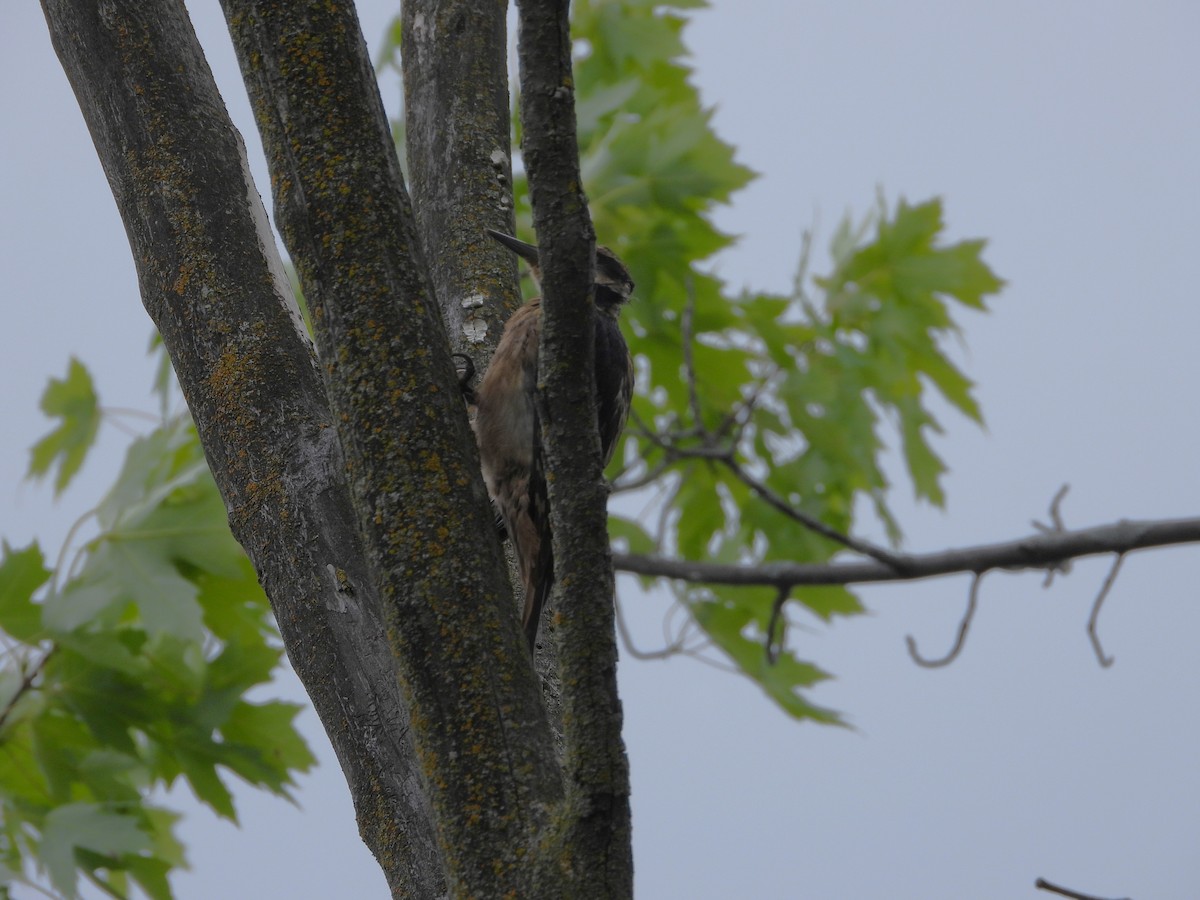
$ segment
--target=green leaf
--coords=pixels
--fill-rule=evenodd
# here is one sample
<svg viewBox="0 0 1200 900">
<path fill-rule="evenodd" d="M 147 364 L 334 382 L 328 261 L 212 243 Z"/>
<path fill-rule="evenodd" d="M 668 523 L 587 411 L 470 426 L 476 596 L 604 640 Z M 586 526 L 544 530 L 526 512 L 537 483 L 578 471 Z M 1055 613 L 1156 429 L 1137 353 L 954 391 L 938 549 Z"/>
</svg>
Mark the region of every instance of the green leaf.
<svg viewBox="0 0 1200 900">
<path fill-rule="evenodd" d="M 152 857 L 134 856 L 123 861 L 129 873 L 151 900 L 169 900 L 173 897 L 168 876 L 174 864 L 161 859 Z"/>
<path fill-rule="evenodd" d="M 57 472 L 54 483 L 56 497 L 64 490 L 79 469 L 98 432 L 100 417 L 98 401 L 91 378 L 86 368 L 73 356 L 70 361 L 66 378 L 62 380 L 52 378 L 41 399 L 40 407 L 48 417 L 61 419 L 62 423 L 33 446 L 28 473 L 30 477 L 42 478 L 57 464 Z"/>
<path fill-rule="evenodd" d="M 67 716 L 50 714 L 39 716 L 31 722 L 34 755 L 39 768 L 54 799 L 59 802 L 69 801 L 73 783 L 78 776 L 77 766 L 81 749 L 90 743 L 88 732 L 76 719 Z"/>
<path fill-rule="evenodd" d="M 0 560 L 0 627 L 12 637 L 27 643 L 35 639 L 42 632 L 41 609 L 32 600 L 34 592 L 49 580 L 52 573 L 44 566 L 44 558 L 38 544 L 34 541 L 26 549 L 15 551 L 4 540 Z"/>
<path fill-rule="evenodd" d="M 130 598 L 137 605 L 142 623 L 150 634 L 166 633 L 190 641 L 199 642 L 203 636 L 202 612 L 197 599 L 197 587 L 181 575 L 172 561 L 162 556 L 158 547 L 142 542 L 119 541 L 111 543 L 110 567 L 105 573 L 105 582 L 116 593 Z"/>
<path fill-rule="evenodd" d="M 79 576 L 67 584 L 63 591 L 48 598 L 44 606 L 44 622 L 48 628 L 60 634 L 86 626 L 95 626 L 102 622 L 114 625 L 132 603 L 137 608 L 140 620 L 150 634 L 168 633 L 183 639 L 198 642 L 203 637 L 202 612 L 197 600 L 198 588 L 182 575 L 174 563 L 162 555 L 160 547 L 151 542 L 110 540 L 102 542 L 89 557 Z"/>
<path fill-rule="evenodd" d="M 128 603 L 128 599 L 114 592 L 108 584 L 98 578 L 80 577 L 68 583 L 62 591 L 49 595 L 43 606 L 43 621 L 47 629 L 60 635 L 102 618 L 110 622 Z"/>
<path fill-rule="evenodd" d="M 237 823 L 237 817 L 232 795 L 217 773 L 214 762 L 210 753 L 181 748 L 177 755 L 181 767 L 198 800 L 210 807 L 219 816 Z"/>
<path fill-rule="evenodd" d="M 256 685 L 268 682 L 282 652 L 262 641 L 240 643 L 228 643 L 217 657 L 212 660 L 208 667 L 208 685 L 210 690 L 225 692 L 232 688 L 241 693 Z"/>
<path fill-rule="evenodd" d="M 136 816 L 101 804 L 89 803 L 72 803 L 55 808 L 47 814 L 40 844 L 40 857 L 55 887 L 67 897 L 77 897 L 76 851 L 82 849 L 105 855 L 135 854 L 151 848 L 149 837 L 139 826 Z"/>
<path fill-rule="evenodd" d="M 198 599 L 203 611 L 205 625 L 214 635 L 232 645 L 256 645 L 277 634 L 269 609 L 269 604 L 250 562 L 242 555 L 238 560 L 236 577 L 224 577 L 201 571 L 193 574 L 192 579 L 199 589 Z"/>
<path fill-rule="evenodd" d="M 829 585 L 825 586 L 810 586 L 793 590 L 794 598 L 812 612 L 825 621 L 830 621 L 835 615 L 846 616 L 861 614 L 864 609 L 861 602 L 855 594 L 842 585 Z"/>
<path fill-rule="evenodd" d="M 129 629 L 111 630 L 75 630 L 75 625 L 59 631 L 56 635 L 57 644 L 101 668 L 110 669 L 133 678 L 143 678 L 151 664 L 140 652 L 144 642 L 139 639 L 141 635 Z M 85 619 L 77 625 L 89 621 Z"/>
<path fill-rule="evenodd" d="M 1 809 L 20 809 L 39 810 L 47 808 L 51 801 L 50 790 L 34 753 L 32 730 L 28 723 L 14 723 L 6 722 L 0 759 L 0 792 L 4 805 Z M 5 815 L 5 825 L 11 816 Z"/>
<path fill-rule="evenodd" d="M 617 515 L 610 515 L 608 522 L 610 540 L 623 542 L 629 553 L 644 554 L 652 553 L 656 548 L 656 543 L 640 524 Z"/>
<path fill-rule="evenodd" d="M 287 795 L 286 786 L 293 783 L 291 773 L 309 771 L 316 763 L 316 759 L 294 726 L 294 719 L 302 708 L 298 705 L 277 700 L 260 704 L 240 703 L 234 708 L 227 722 L 220 731 L 228 743 L 242 747 L 249 751 L 260 764 L 257 768 L 260 776 L 257 781 L 277 793 Z"/>
<path fill-rule="evenodd" d="M 813 664 L 799 660 L 785 646 L 773 662 L 768 660 L 764 645 L 766 639 L 752 640 L 743 633 L 751 619 L 749 608 L 743 604 L 718 600 L 692 601 L 691 607 L 698 623 L 743 672 L 754 681 L 788 714 L 800 720 L 809 719 L 828 724 L 844 724 L 837 712 L 809 703 L 803 691 L 827 679 L 828 675 Z M 760 596 L 766 597 L 766 593 L 759 591 Z"/>
<path fill-rule="evenodd" d="M 172 866 L 187 867 L 186 856 L 183 846 L 174 835 L 174 825 L 182 819 L 181 814 L 165 809 L 149 806 L 145 808 L 146 821 L 153 844 L 154 856 Z"/>
<path fill-rule="evenodd" d="M 104 530 L 109 531 L 119 528 L 132 528 L 142 521 L 177 490 L 191 488 L 211 478 L 189 417 L 181 415 L 150 434 L 137 439 L 130 445 L 121 471 L 113 487 L 97 507 L 97 519 Z"/>
</svg>

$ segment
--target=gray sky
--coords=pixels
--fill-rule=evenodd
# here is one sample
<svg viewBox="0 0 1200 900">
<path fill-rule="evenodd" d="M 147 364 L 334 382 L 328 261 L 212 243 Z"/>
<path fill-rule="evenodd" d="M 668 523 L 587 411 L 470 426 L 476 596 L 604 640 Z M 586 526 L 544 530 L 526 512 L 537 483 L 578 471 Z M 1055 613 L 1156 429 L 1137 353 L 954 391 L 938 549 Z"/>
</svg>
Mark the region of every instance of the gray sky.
<svg viewBox="0 0 1200 900">
<path fill-rule="evenodd" d="M 1073 485 L 1064 507 L 1069 526 L 1200 512 L 1194 405 L 1200 313 L 1194 278 L 1200 222 L 1200 7 L 1186 0 L 1151 2 L 727 2 L 699 15 L 686 34 L 706 102 L 717 105 L 716 128 L 762 176 L 717 221 L 745 239 L 715 265 L 733 283 L 783 290 L 791 279 L 802 231 L 816 222 L 820 247 L 844 211 L 866 212 L 880 187 L 890 199 L 944 196 L 953 238 L 988 237 L 987 259 L 1009 283 L 990 316 L 964 317 L 967 372 L 979 382 L 987 433 L 947 414 L 939 449 L 950 465 L 947 513 L 914 506 L 901 479 L 896 502 L 912 551 L 997 540 L 1025 534 L 1063 481 Z M 863 591 L 872 615 L 799 634 L 802 649 L 839 677 L 815 697 L 846 712 L 857 731 L 794 724 L 747 681 L 688 661 L 623 662 L 620 674 L 633 776 L 637 889 L 642 898 L 814 897 L 1033 898 L 1036 876 L 1104 896 L 1159 900 L 1200 897 L 1200 769 L 1197 765 L 1200 612 L 1195 589 L 1200 550 L 1184 548 L 1129 557 L 1099 623 L 1115 667 L 1098 668 L 1083 628 L 1109 561 L 1084 561 L 1046 591 L 1037 575 L 992 574 L 982 583 L 981 610 L 963 657 L 949 669 L 922 671 L 907 659 L 903 636 L 911 632 L 930 656 L 948 648 L 966 599 L 965 578 Z M 35 405 L 48 376 L 61 375 L 72 352 L 90 366 L 106 405 L 151 408 L 144 351 L 149 333 L 122 225 L 35 3 L 8 3 L 0 17 L 0 266 L 6 285 L 0 347 L 9 386 L 0 396 L 0 533 L 18 547 L 36 534 L 53 553 L 72 521 L 110 485 L 127 438 L 108 426 L 82 480 L 55 506 L 48 490 L 21 482 L 29 445 L 46 427 Z M 303 721 L 323 766 L 302 784 L 301 807 L 240 791 L 241 831 L 198 810 L 184 790 L 171 799 L 190 812 L 181 829 L 194 870 L 176 881 L 180 898 L 385 897 L 384 880 L 357 836 L 345 785 L 313 715 Z M 247 143 L 258 145 L 216 3 L 191 3 L 211 63 Z M 622 583 L 621 600 L 643 649 L 655 646 L 666 604 Z M 367 38 L 374 43 L 389 15 L 387 3 L 361 3 Z"/>
</svg>

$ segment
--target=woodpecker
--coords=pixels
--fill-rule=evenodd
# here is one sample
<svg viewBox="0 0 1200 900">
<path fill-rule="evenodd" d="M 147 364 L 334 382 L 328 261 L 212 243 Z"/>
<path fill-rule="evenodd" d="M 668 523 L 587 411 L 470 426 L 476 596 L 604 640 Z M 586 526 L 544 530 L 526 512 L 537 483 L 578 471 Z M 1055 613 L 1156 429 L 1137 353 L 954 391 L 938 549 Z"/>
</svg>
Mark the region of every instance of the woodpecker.
<svg viewBox="0 0 1200 900">
<path fill-rule="evenodd" d="M 536 402 L 539 342 L 542 318 L 540 297 L 529 300 L 509 318 L 491 362 L 476 391 L 477 410 L 474 424 L 486 485 L 514 547 L 524 593 L 523 628 L 532 654 L 535 648 L 542 610 L 549 596 L 554 577 L 548 505 Z M 599 433 L 604 466 L 610 461 L 629 414 L 634 378 L 632 359 L 618 323 L 620 309 L 635 288 L 628 270 L 608 248 L 596 247 L 595 284 L 594 366 Z M 536 283 L 541 284 L 538 247 L 489 228 L 487 234 L 525 260 Z"/>
</svg>

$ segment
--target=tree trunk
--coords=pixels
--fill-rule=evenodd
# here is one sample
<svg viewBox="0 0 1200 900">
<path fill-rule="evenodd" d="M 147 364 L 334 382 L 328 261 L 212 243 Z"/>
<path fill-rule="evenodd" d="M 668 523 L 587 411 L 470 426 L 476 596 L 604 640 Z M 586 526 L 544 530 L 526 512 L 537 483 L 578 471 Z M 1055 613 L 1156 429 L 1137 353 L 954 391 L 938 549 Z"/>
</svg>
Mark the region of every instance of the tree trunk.
<svg viewBox="0 0 1200 900">
<path fill-rule="evenodd" d="M 506 31 L 506 0 L 411 0 L 402 4 L 402 27 L 407 159 L 416 217 L 430 271 L 454 350 L 470 354 L 482 372 L 509 315 L 520 305 L 514 255 L 486 236 L 486 228 L 514 234 Z"/>
<path fill-rule="evenodd" d="M 565 612 L 559 632 L 559 671 L 563 685 L 563 765 L 569 806 L 555 823 L 554 842 L 576 862 L 568 896 L 604 898 L 632 896 L 632 861 L 628 763 L 621 734 L 623 717 L 616 681 L 617 650 L 614 617 L 614 579 L 607 533 L 607 496 L 597 425 L 594 367 L 594 233 L 582 185 L 577 142 L 568 0 L 524 0 L 519 4 L 522 148 L 528 173 L 535 229 L 538 235 L 543 293 L 538 396 L 552 529 L 557 602 Z"/>
<path fill-rule="evenodd" d="M 243 142 L 228 117 L 181 2 L 111 4 L 98 8 L 62 0 L 47 0 L 44 7 L 54 45 L 76 93 L 128 233 L 145 306 L 164 339 L 225 503 L 234 535 L 247 551 L 267 591 L 293 666 L 307 688 L 349 782 L 363 838 L 381 861 L 396 895 L 433 896 L 439 892 L 442 868 L 430 808 L 410 744 L 402 740 L 409 720 L 385 636 L 375 582 L 368 574 L 331 411 L 257 192 L 250 180 Z"/>
</svg>

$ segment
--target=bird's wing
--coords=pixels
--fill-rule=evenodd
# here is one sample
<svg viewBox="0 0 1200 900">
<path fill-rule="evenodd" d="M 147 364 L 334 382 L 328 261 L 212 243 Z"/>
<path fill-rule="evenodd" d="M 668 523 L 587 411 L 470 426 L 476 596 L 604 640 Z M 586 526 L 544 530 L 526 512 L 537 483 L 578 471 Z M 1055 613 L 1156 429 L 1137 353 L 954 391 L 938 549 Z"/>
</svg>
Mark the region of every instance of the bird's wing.
<svg viewBox="0 0 1200 900">
<path fill-rule="evenodd" d="M 531 652 L 534 650 L 542 613 L 548 602 L 554 578 L 554 565 L 548 496 L 545 474 L 545 459 L 541 440 L 540 421 L 536 396 L 538 384 L 538 359 L 541 325 L 540 304 L 537 325 L 532 334 L 531 346 L 525 368 L 526 378 L 525 387 L 532 412 L 532 449 L 528 487 L 528 519 L 532 533 L 526 537 L 526 550 L 531 551 L 530 558 L 522 560 L 525 595 L 523 618 L 523 624 Z"/>
<path fill-rule="evenodd" d="M 598 425 L 604 466 L 608 465 L 616 450 L 616 444 L 627 422 L 634 380 L 632 362 L 627 345 L 614 316 L 597 315 L 595 325 L 595 360 Z"/>
</svg>

